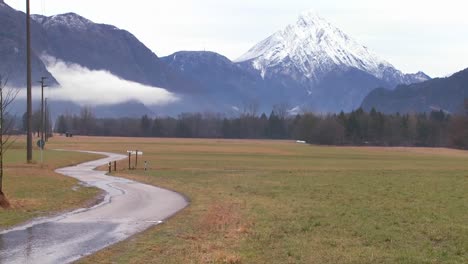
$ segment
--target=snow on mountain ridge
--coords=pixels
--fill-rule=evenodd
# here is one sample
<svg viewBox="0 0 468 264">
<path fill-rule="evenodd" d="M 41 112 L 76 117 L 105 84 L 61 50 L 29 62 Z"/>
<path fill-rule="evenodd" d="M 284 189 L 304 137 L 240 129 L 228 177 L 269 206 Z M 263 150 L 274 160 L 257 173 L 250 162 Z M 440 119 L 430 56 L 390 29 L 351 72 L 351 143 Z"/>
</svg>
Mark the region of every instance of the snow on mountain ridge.
<svg viewBox="0 0 468 264">
<path fill-rule="evenodd" d="M 41 24 L 48 18 L 45 16 L 36 14 L 32 14 L 31 17 L 31 19 L 35 21 L 40 24 Z"/>
<path fill-rule="evenodd" d="M 85 18 L 77 14 L 73 13 L 64 13 L 66 14 L 53 15 L 55 16 L 47 17 L 43 17 L 38 21 L 40 17 L 41 16 L 37 16 L 36 21 L 43 24 L 44 27 L 48 28 L 49 27 L 62 26 L 79 30 L 86 30 L 90 26 L 94 24 L 92 21 Z"/>
<path fill-rule="evenodd" d="M 389 71 L 396 79 L 404 79 L 404 74 L 397 70 L 388 62 L 380 58 L 366 47 L 360 44 L 316 13 L 312 11 L 308 11 L 301 14 L 296 23 L 288 26 L 284 29 L 275 33 L 255 46 L 235 62 L 242 62 L 251 61 L 253 67 L 261 72 L 263 77 L 268 74 L 275 74 L 277 70 L 282 71 L 286 68 L 289 74 L 295 75 L 301 74 L 316 82 L 325 74 L 338 67 L 353 67 L 367 72 L 380 79 L 385 79 Z M 283 69 L 274 69 L 278 67 Z"/>
</svg>

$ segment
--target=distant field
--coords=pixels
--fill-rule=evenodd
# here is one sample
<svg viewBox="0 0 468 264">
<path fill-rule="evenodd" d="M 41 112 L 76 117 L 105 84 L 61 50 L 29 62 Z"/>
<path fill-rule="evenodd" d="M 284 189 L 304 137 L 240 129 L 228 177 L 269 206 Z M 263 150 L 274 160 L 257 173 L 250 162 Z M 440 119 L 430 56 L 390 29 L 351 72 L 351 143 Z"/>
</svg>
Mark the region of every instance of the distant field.
<svg viewBox="0 0 468 264">
<path fill-rule="evenodd" d="M 54 151 L 48 150 L 44 152 L 44 167 L 40 163 L 40 152 L 35 149 L 34 154 L 35 164 L 26 164 L 26 153 L 23 139 L 19 139 L 18 143 L 13 146 L 5 155 L 4 186 L 4 190 L 13 208 L 9 210 L 4 210 L 0 209 L 0 229 L 12 226 L 26 221 L 39 216 L 44 216 L 63 211 L 78 208 L 94 201 L 100 191 L 94 188 L 83 187 L 75 180 L 52 172 L 57 168 L 99 158 L 96 155 Z"/>
<path fill-rule="evenodd" d="M 165 223 L 82 261 L 84 263 L 110 262 L 115 263 L 467 263 L 468 255 L 468 152 L 442 149 L 317 147 L 280 141 L 216 140 L 94 138 L 78 137 L 73 139 L 55 138 L 50 145 L 62 148 L 124 152 L 128 149 L 137 149 L 145 152 L 141 160 L 149 161 L 150 171 L 126 171 L 127 161 L 119 162 L 119 175 L 175 190 L 191 198 L 191 206 Z"/>
</svg>

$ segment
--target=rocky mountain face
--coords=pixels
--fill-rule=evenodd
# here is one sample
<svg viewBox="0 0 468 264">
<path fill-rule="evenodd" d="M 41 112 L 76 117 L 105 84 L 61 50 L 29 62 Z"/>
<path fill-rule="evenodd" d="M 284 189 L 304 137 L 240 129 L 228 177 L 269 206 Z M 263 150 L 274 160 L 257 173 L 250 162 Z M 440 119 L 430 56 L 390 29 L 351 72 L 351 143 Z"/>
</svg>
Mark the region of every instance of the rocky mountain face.
<svg viewBox="0 0 468 264">
<path fill-rule="evenodd" d="M 26 25 L 26 17 L 24 13 L 17 11 L 13 9 L 2 1 L 0 1 L 0 73 L 8 78 L 8 83 L 13 86 L 26 87 Z M 32 20 L 31 27 L 31 34 L 34 45 L 32 48 L 32 80 L 39 80 L 41 76 L 48 77 L 50 82 L 56 84 L 55 80 L 47 70 L 40 58 L 40 54 L 47 46 L 47 42 L 44 29 Z"/>
<path fill-rule="evenodd" d="M 69 13 L 48 17 L 35 15 L 33 18 L 42 28 L 48 40 L 48 46 L 42 51 L 47 54 L 64 61 L 78 64 L 92 70 L 106 70 L 124 79 L 148 85 L 159 87 L 171 87 L 176 90 L 182 86 L 177 75 L 171 71 L 161 62 L 157 56 L 128 31 L 122 30 L 110 25 L 100 24 L 95 23 L 74 13 Z"/>
<path fill-rule="evenodd" d="M 183 90 L 187 88 L 187 83 L 175 72 L 162 63 L 158 57 L 134 36 L 127 31 L 108 25 L 95 23 L 74 13 L 69 13 L 48 17 L 37 15 L 32 15 L 31 24 L 33 58 L 33 80 L 37 80 L 42 76 L 50 77 L 52 84 L 58 84 L 47 71 L 41 56 L 48 55 L 67 62 L 78 64 L 91 70 L 105 70 L 123 79 L 157 87 L 169 87 L 174 90 Z M 26 57 L 25 24 L 26 18 L 24 13 L 15 10 L 2 2 L 0 6 L 0 57 L 2 58 L 1 71 L 11 72 L 11 81 L 15 84 L 25 86 Z"/>
<path fill-rule="evenodd" d="M 266 84 L 260 76 L 245 69 L 221 55 L 213 52 L 197 51 L 182 51 L 160 59 L 175 71 L 177 71 L 186 78 L 192 80 L 199 88 L 199 92 L 205 99 L 209 99 L 213 107 L 210 111 L 225 110 L 237 106 L 241 106 L 249 103 L 256 102 L 265 101 L 264 97 L 269 97 L 263 93 L 266 91 Z"/>
<path fill-rule="evenodd" d="M 420 83 L 408 85 L 400 85 L 395 90 L 377 89 L 373 90 L 363 101 L 362 106 L 365 110 L 370 110 L 374 108 L 379 111 L 387 113 L 414 113 L 436 111 L 441 110 L 452 113 L 459 113 L 463 111 L 464 101 L 468 96 L 468 68 L 447 78 L 439 78 Z"/>
</svg>

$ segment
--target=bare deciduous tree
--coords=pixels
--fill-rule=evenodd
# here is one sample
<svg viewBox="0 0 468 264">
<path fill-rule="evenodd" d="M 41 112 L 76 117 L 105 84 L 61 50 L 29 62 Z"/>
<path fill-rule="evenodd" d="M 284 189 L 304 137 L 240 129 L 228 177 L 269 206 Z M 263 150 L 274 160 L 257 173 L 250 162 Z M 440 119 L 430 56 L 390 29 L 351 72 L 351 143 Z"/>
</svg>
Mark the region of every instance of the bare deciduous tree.
<svg viewBox="0 0 468 264">
<path fill-rule="evenodd" d="M 8 208 L 10 205 L 4 194 L 3 190 L 4 162 L 4 156 L 6 152 L 9 148 L 14 142 L 14 140 L 11 140 L 11 131 L 13 127 L 14 119 L 9 114 L 9 108 L 15 99 L 18 94 L 19 90 L 7 87 L 8 78 L 4 76 L 0 75 L 0 207 Z"/>
<path fill-rule="evenodd" d="M 258 116 L 259 106 L 259 104 L 257 100 L 252 100 L 248 101 L 244 101 L 243 106 L 242 112 L 242 116 L 254 117 Z"/>
</svg>

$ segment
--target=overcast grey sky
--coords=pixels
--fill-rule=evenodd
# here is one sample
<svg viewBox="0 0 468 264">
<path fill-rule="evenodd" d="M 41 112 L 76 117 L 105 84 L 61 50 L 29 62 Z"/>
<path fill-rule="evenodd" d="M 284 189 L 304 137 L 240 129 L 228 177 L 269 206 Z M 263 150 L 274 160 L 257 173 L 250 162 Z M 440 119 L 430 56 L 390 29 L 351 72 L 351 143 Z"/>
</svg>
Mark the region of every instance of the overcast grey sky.
<svg viewBox="0 0 468 264">
<path fill-rule="evenodd" d="M 75 1 L 53 0 L 32 0 L 32 13 L 51 15 L 68 12 L 75 12 L 95 22 L 111 24 L 131 32 L 159 56 L 164 56 L 180 50 L 211 50 L 222 54 L 231 59 L 237 58 L 258 42 L 287 25 L 295 22 L 298 15 L 305 10 L 313 9 L 348 34 L 377 53 L 398 68 L 405 72 L 415 72 L 421 70 L 434 77 L 445 76 L 468 67 L 468 21 L 467 17 L 468 3 L 463 0 L 391 0 L 286 0 L 183 0 L 159 1 L 137 0 L 126 1 L 116 0 L 83 0 Z M 25 0 L 4 0 L 11 6 L 24 11 Z"/>
</svg>

